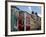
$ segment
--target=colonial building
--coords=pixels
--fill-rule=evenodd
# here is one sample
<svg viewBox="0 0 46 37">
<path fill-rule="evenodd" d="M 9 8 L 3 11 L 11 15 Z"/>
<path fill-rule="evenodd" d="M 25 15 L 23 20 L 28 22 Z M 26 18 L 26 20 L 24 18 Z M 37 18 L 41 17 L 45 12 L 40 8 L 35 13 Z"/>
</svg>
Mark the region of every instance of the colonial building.
<svg viewBox="0 0 46 37">
<path fill-rule="evenodd" d="M 41 17 L 36 14 L 38 13 L 32 13 L 31 16 L 31 20 L 30 21 L 31 25 L 30 30 L 40 30 L 41 28 Z"/>
<path fill-rule="evenodd" d="M 17 26 L 18 22 L 18 18 L 20 9 L 15 6 L 11 6 L 11 31 L 18 31 Z"/>
</svg>

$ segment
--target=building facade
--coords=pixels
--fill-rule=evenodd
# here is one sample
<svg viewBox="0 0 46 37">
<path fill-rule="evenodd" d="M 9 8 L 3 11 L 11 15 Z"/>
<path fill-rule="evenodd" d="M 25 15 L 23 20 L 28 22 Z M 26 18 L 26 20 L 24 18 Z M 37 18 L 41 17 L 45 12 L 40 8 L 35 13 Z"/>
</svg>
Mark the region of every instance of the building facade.
<svg viewBox="0 0 46 37">
<path fill-rule="evenodd" d="M 11 12 L 11 31 L 25 31 L 36 30 L 40 30 L 41 28 L 41 17 L 38 16 L 36 12 L 36 14 L 34 13 L 31 14 L 26 11 L 23 11 L 16 7 L 17 6 L 13 7 L 12 5 Z"/>
</svg>

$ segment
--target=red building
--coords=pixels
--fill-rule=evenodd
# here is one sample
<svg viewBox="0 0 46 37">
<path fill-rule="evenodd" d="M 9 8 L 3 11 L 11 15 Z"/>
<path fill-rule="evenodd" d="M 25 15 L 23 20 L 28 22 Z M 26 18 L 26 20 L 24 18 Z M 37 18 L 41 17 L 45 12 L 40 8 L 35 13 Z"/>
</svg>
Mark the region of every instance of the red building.
<svg viewBox="0 0 46 37">
<path fill-rule="evenodd" d="M 19 19 L 18 19 L 18 29 L 20 31 L 26 30 L 27 31 L 30 30 L 30 18 L 31 18 L 31 15 L 28 13 L 23 11 L 19 13 Z M 26 13 L 26 14 L 25 13 Z M 25 15 L 24 15 L 25 14 Z M 26 22 L 25 22 L 26 21 Z"/>
<path fill-rule="evenodd" d="M 19 14 L 18 25 L 18 30 L 20 31 L 24 31 L 24 15 L 23 11 L 20 11 Z"/>
<path fill-rule="evenodd" d="M 30 30 L 30 23 L 31 15 L 27 13 L 26 14 L 26 31 Z"/>
</svg>

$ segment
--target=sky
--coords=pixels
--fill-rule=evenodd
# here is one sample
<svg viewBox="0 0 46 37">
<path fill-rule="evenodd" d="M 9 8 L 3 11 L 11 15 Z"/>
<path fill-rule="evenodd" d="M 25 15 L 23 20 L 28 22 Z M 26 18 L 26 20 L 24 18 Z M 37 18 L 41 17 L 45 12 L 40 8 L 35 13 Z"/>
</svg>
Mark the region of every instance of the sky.
<svg viewBox="0 0 46 37">
<path fill-rule="evenodd" d="M 41 12 L 41 7 L 39 6 L 15 6 L 17 7 L 21 10 L 26 11 L 31 13 L 31 11 L 37 12 L 39 15 Z"/>
</svg>

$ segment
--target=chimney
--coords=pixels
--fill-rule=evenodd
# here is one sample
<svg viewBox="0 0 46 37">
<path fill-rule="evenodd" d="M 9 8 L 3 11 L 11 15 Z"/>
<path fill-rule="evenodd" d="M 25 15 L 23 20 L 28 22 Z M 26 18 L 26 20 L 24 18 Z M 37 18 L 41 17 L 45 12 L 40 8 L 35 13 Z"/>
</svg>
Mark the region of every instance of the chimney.
<svg viewBox="0 0 46 37">
<path fill-rule="evenodd" d="M 38 16 L 36 11 L 35 15 Z"/>
<path fill-rule="evenodd" d="M 34 14 L 34 11 L 32 11 L 32 14 Z"/>
</svg>

